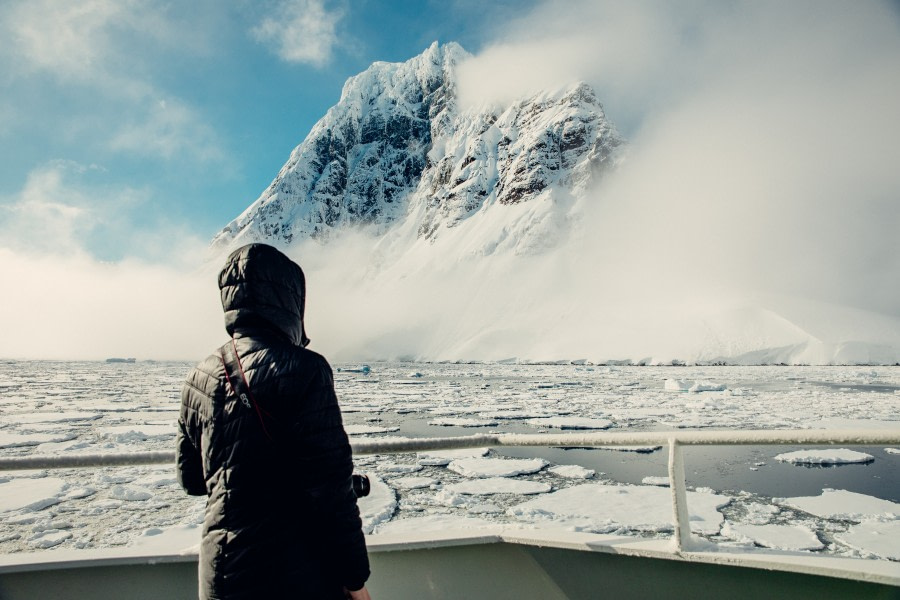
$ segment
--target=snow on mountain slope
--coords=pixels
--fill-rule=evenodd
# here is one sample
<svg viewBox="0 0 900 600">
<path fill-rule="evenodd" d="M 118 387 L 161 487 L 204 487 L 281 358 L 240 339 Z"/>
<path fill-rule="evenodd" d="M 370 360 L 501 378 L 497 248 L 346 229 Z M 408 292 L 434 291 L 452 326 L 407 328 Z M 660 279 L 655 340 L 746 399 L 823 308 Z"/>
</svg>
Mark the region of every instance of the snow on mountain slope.
<svg viewBox="0 0 900 600">
<path fill-rule="evenodd" d="M 623 141 L 605 116 L 593 90 L 583 83 L 523 100 L 510 107 L 482 107 L 461 112 L 457 109 L 454 66 L 468 55 L 457 44 L 435 45 L 406 63 L 378 63 L 346 82 L 339 102 L 314 127 L 261 197 L 217 236 L 213 245 L 225 246 L 259 240 L 287 245 L 307 238 L 330 239 L 349 226 L 373 226 L 374 233 L 384 233 L 392 225 L 407 221 L 420 238 L 435 239 L 442 230 L 455 227 L 480 210 L 502 211 L 504 207 L 534 201 L 543 203 L 542 213 L 559 212 L 552 206 L 555 198 L 583 194 L 596 175 L 614 163 Z M 511 244 L 516 252 L 538 251 L 562 239 L 550 215 L 542 214 L 545 231 L 536 236 L 534 220 L 518 220 L 510 233 L 518 239 L 534 239 L 534 244 Z M 498 249 L 490 240 L 481 245 L 486 254 Z"/>
<path fill-rule="evenodd" d="M 256 240 L 283 247 L 302 264 L 314 289 L 307 304 L 317 348 L 337 360 L 412 358 L 424 360 L 629 360 L 633 362 L 826 363 L 894 363 L 900 360 L 900 322 L 896 318 L 783 296 L 761 297 L 742 288 L 723 291 L 714 273 L 703 286 L 677 267 L 697 258 L 665 252 L 664 236 L 704 237 L 700 230 L 655 231 L 634 220 L 649 204 L 641 193 L 628 202 L 641 204 L 621 219 L 622 198 L 615 196 L 615 178 L 624 162 L 624 141 L 607 118 L 591 86 L 581 83 L 539 93 L 504 106 L 484 105 L 462 109 L 457 102 L 456 66 L 469 57 L 458 44 L 435 45 L 405 63 L 377 63 L 345 83 L 340 100 L 313 128 L 262 195 L 212 241 L 219 252 Z M 668 214 L 656 205 L 659 218 L 668 226 Z M 666 189 L 648 191 L 666 200 Z"/>
</svg>

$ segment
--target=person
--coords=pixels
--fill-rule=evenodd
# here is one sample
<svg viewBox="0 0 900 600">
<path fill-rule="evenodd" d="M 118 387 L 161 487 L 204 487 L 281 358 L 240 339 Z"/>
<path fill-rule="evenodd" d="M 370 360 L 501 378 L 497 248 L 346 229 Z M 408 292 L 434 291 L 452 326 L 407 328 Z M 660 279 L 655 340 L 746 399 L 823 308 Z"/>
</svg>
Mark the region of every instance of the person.
<svg viewBox="0 0 900 600">
<path fill-rule="evenodd" d="M 371 600 L 365 585 L 370 573 L 360 514 L 352 485 L 352 456 L 334 389 L 332 369 L 324 357 L 308 349 L 304 323 L 305 277 L 300 267 L 277 249 L 263 244 L 248 244 L 231 253 L 218 279 L 229 342 L 192 369 L 183 387 L 176 446 L 178 480 L 188 495 L 207 496 L 199 566 L 199 586 L 201 599 L 288 598 Z"/>
</svg>

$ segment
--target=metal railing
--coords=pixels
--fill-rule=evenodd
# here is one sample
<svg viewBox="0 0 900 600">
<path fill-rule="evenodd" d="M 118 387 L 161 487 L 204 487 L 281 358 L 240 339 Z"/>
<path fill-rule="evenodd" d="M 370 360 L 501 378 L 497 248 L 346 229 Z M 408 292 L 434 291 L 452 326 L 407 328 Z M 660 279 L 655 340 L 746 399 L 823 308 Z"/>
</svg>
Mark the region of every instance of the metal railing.
<svg viewBox="0 0 900 600">
<path fill-rule="evenodd" d="M 415 438 L 400 440 L 367 439 L 352 441 L 353 453 L 359 455 L 388 454 L 484 447 L 523 447 L 528 446 L 559 447 L 656 446 L 668 446 L 668 470 L 672 502 L 675 550 L 680 553 L 698 546 L 692 542 L 687 502 L 683 451 L 683 446 L 739 445 L 900 445 L 900 426 L 896 429 L 872 430 L 769 430 L 646 432 L 611 432 L 568 434 L 494 434 L 436 438 Z M 0 458 L 0 471 L 142 465 L 175 463 L 175 452 L 156 451 L 130 453 L 88 454 L 65 456 L 38 455 L 22 457 Z"/>
</svg>

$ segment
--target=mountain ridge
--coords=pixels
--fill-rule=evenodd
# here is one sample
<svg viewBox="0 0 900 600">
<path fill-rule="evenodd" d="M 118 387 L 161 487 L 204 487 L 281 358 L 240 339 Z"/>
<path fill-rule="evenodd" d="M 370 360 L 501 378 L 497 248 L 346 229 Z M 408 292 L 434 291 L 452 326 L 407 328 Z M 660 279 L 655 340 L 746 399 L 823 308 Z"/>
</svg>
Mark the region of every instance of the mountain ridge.
<svg viewBox="0 0 900 600">
<path fill-rule="evenodd" d="M 339 102 L 319 120 L 259 197 L 213 239 L 216 252 L 259 240 L 298 254 L 300 264 L 338 265 L 316 283 L 329 304 L 322 321 L 335 346 L 324 350 L 338 359 L 503 360 L 552 361 L 571 356 L 600 364 L 608 361 L 638 364 L 696 363 L 766 364 L 895 363 L 900 360 L 900 321 L 879 315 L 855 315 L 841 308 L 788 298 L 758 300 L 745 295 L 713 301 L 690 281 L 678 281 L 678 290 L 656 281 L 609 245 L 636 223 L 615 229 L 597 227 L 609 206 L 604 185 L 624 162 L 629 146 L 606 115 L 591 85 L 581 82 L 539 92 L 503 105 L 459 106 L 456 69 L 470 57 L 459 45 L 434 43 L 420 55 L 401 63 L 379 62 L 345 82 Z M 654 265 L 692 259 L 660 253 Z"/>
<path fill-rule="evenodd" d="M 457 43 L 439 45 L 435 42 L 423 54 L 403 63 L 379 62 L 345 82 L 340 98 L 297 147 L 264 193 L 216 236 L 212 244 L 219 247 L 254 241 L 267 241 L 287 245 L 309 238 L 328 240 L 346 227 L 369 226 L 378 234 L 405 218 L 415 217 L 418 237 L 433 238 L 443 228 L 455 227 L 481 209 L 534 201 L 543 191 L 582 194 L 594 178 L 608 168 L 625 142 L 607 119 L 593 89 L 581 82 L 554 92 L 542 92 L 506 107 L 480 107 L 461 111 L 457 105 L 454 67 L 469 56 Z"/>
</svg>

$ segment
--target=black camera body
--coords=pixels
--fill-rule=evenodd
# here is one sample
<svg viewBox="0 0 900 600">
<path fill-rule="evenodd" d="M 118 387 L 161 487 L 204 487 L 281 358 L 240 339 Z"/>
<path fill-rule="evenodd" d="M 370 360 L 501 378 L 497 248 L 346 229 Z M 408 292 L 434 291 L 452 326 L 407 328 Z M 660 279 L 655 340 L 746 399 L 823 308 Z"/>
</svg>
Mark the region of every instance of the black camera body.
<svg viewBox="0 0 900 600">
<path fill-rule="evenodd" d="M 371 487 L 370 481 L 368 475 L 354 473 L 351 477 L 352 488 L 354 493 L 357 498 L 365 497 L 370 493 Z"/>
</svg>

